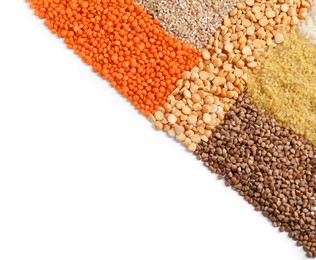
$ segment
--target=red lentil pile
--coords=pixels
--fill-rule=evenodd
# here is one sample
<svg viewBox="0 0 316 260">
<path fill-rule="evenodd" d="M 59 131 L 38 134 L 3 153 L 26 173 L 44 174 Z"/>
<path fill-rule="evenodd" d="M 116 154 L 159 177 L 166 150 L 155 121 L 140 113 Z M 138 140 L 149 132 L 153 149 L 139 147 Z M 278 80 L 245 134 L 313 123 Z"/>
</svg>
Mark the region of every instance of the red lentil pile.
<svg viewBox="0 0 316 260">
<path fill-rule="evenodd" d="M 189 70 L 197 64 L 198 52 L 165 32 L 160 26 L 158 20 L 153 20 L 142 8 L 130 0 L 92 0 L 88 1 L 76 0 L 27 0 L 40 18 L 46 19 L 45 24 L 52 32 L 65 39 L 65 43 L 79 55 L 85 63 L 93 66 L 93 70 L 108 80 L 121 94 L 127 98 L 145 115 L 155 112 L 158 107 L 163 105 L 170 93 L 174 90 L 176 81 L 180 78 L 183 70 Z"/>
</svg>

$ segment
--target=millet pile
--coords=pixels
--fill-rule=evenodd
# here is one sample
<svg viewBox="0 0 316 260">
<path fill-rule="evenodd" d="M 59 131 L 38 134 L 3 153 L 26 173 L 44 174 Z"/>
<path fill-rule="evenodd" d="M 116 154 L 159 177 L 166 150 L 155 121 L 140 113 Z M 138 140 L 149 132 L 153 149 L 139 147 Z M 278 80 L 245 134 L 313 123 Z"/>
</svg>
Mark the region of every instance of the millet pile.
<svg viewBox="0 0 316 260">
<path fill-rule="evenodd" d="M 154 19 L 159 19 L 163 28 L 174 36 L 190 45 L 200 48 L 205 47 L 215 31 L 222 23 L 223 18 L 235 7 L 237 0 L 157 0 L 136 0 L 135 2 L 143 6 L 146 11 L 152 15 Z"/>
<path fill-rule="evenodd" d="M 65 39 L 66 45 L 82 58 L 86 64 L 93 66 L 93 70 L 109 81 L 120 93 L 131 101 L 139 111 L 145 115 L 155 112 L 158 107 L 163 105 L 169 95 L 174 89 L 175 84 L 184 70 L 189 70 L 197 64 L 198 52 L 193 48 L 167 34 L 160 26 L 158 20 L 152 20 L 149 14 L 131 0 L 96 0 L 92 1 L 72 0 L 27 0 L 40 18 L 45 19 L 45 25 L 55 34 Z"/>
<path fill-rule="evenodd" d="M 315 232 L 316 224 L 315 213 L 316 199 L 316 148 L 304 139 L 284 128 L 274 119 L 263 113 L 253 105 L 248 97 L 242 95 L 231 110 L 227 113 L 223 122 L 213 132 L 212 136 L 207 142 L 202 141 L 195 152 L 198 158 L 213 172 L 217 174 L 220 178 L 224 178 L 226 184 L 234 189 L 258 210 L 271 220 L 273 226 L 279 227 L 281 231 L 287 231 L 292 238 L 297 241 L 297 245 L 303 246 L 308 256 L 316 256 L 316 236 Z"/>
<path fill-rule="evenodd" d="M 258 66 L 250 76 L 247 86 L 254 102 L 260 109 L 265 110 L 270 113 L 285 127 L 290 129 L 294 132 L 303 136 L 316 146 L 316 46 L 313 45 L 296 31 L 288 34 L 283 44 L 271 49 L 268 56 L 260 61 Z"/>
<path fill-rule="evenodd" d="M 300 18 L 304 18 L 309 6 L 310 2 L 304 0 L 295 2 L 291 0 L 283 1 L 272 0 L 256 2 L 253 0 L 237 3 L 236 8 L 225 18 L 222 26 L 216 30 L 206 49 L 201 50 L 202 56 L 199 64 L 190 71 L 182 72 L 182 78 L 177 82 L 175 91 L 169 96 L 167 101 L 163 106 L 159 107 L 157 112 L 150 115 L 149 120 L 154 123 L 156 129 L 166 131 L 184 144 L 189 150 L 194 151 L 197 143 L 210 137 L 212 129 L 219 124 L 230 107 L 244 90 L 248 77 L 248 71 L 257 68 L 259 57 L 266 55 L 267 48 L 284 42 L 285 34 L 296 28 Z"/>
</svg>

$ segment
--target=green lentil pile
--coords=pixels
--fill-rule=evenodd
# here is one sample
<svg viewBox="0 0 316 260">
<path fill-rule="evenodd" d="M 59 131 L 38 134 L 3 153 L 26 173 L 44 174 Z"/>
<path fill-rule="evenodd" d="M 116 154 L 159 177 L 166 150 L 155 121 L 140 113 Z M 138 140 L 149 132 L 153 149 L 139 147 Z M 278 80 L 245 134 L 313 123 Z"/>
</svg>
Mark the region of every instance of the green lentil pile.
<svg viewBox="0 0 316 260">
<path fill-rule="evenodd" d="M 287 35 L 283 44 L 279 45 L 272 49 L 267 57 L 260 60 L 259 65 L 252 74 L 248 82 L 249 91 L 254 102 L 260 108 L 269 112 L 287 128 L 303 136 L 316 145 L 316 46 L 311 44 L 308 40 L 294 31 Z"/>
</svg>

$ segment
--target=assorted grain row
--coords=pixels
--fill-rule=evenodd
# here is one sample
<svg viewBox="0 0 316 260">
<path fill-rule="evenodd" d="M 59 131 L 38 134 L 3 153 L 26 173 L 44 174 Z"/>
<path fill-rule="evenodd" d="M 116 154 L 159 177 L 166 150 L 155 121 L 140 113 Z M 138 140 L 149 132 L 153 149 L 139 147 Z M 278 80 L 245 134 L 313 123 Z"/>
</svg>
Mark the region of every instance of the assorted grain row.
<svg viewBox="0 0 316 260">
<path fill-rule="evenodd" d="M 303 246 L 309 257 L 316 257 L 315 213 L 316 201 L 316 148 L 302 138 L 286 129 L 269 116 L 256 108 L 247 96 L 243 96 L 245 86 L 248 81 L 248 71 L 257 68 L 259 57 L 267 55 L 267 48 L 284 42 L 284 36 L 299 23 L 299 19 L 304 19 L 311 2 L 304 0 L 276 0 L 264 1 L 246 0 L 242 2 L 223 20 L 223 24 L 201 51 L 201 55 L 193 48 L 167 34 L 159 25 L 159 21 L 153 19 L 139 6 L 128 0 L 95 0 L 91 1 L 71 0 L 28 0 L 36 13 L 53 33 L 65 39 L 65 43 L 99 74 L 110 81 L 113 86 L 153 122 L 156 129 L 164 131 L 181 142 L 198 156 L 210 170 L 216 173 L 258 210 L 262 211 L 280 231 L 287 231 L 299 246 Z M 220 2 L 228 5 L 211 23 L 201 18 L 208 15 L 200 7 L 204 4 L 213 6 L 209 12 L 215 12 L 216 1 L 155 1 L 137 0 L 148 9 L 148 4 L 154 5 L 158 8 L 151 11 L 156 17 L 160 11 L 165 28 L 189 43 L 201 47 L 212 33 L 215 25 L 221 21 L 221 16 L 231 8 L 230 2 Z M 315 105 L 309 90 L 313 83 L 307 80 L 315 80 L 314 73 L 303 66 L 302 70 L 308 83 L 296 86 L 297 97 L 301 103 L 296 103 L 303 113 L 308 101 Z M 201 12 L 199 21 L 195 20 L 198 27 L 186 27 L 182 32 L 178 29 L 193 18 L 192 14 L 187 21 L 185 14 L 195 9 Z M 306 62 L 307 56 L 301 57 L 305 61 L 300 60 L 292 62 L 286 52 L 279 61 L 275 55 L 270 57 L 279 63 L 296 62 L 299 67 Z M 178 5 L 178 11 L 170 13 L 173 9 L 158 9 L 163 4 Z M 292 116 L 299 124 L 302 117 L 306 121 L 306 113 Z M 174 15 L 181 16 L 182 21 L 168 22 Z M 316 120 L 311 117 L 311 135 L 315 134 L 314 124 Z M 195 3 L 185 12 L 180 11 L 191 3 Z M 268 94 L 261 97 L 264 104 L 267 100 Z M 261 71 L 270 75 L 274 71 Z M 269 83 L 261 82 L 262 86 Z"/>
<path fill-rule="evenodd" d="M 256 108 L 248 96 L 240 96 L 235 106 L 226 115 L 224 120 L 215 130 L 208 142 L 202 141 L 195 153 L 213 173 L 215 173 L 242 196 L 258 210 L 271 220 L 273 226 L 280 228 L 280 231 L 287 231 L 292 238 L 297 241 L 297 245 L 303 246 L 309 257 L 316 256 L 316 236 L 315 232 L 316 226 L 315 212 L 316 208 L 316 148 L 304 139 L 281 126 L 276 120 Z"/>
<path fill-rule="evenodd" d="M 238 0 L 171 0 L 134 0 L 139 4 L 144 7 L 144 9 L 152 15 L 154 19 L 159 19 L 163 28 L 177 38 L 180 39 L 190 45 L 200 48 L 205 47 L 215 31 L 222 23 L 223 19 L 235 6 Z"/>
<path fill-rule="evenodd" d="M 287 35 L 284 44 L 278 46 L 270 50 L 267 58 L 260 60 L 259 65 L 250 75 L 247 86 L 253 101 L 259 108 L 268 112 L 285 127 L 306 138 L 316 146 L 316 46 L 312 45 L 309 41 L 295 31 Z"/>
<path fill-rule="evenodd" d="M 67 46 L 80 56 L 85 63 L 92 66 L 93 70 L 109 81 L 121 94 L 130 100 L 137 109 L 146 116 L 150 113 L 154 113 L 158 107 L 163 105 L 170 93 L 174 90 L 176 81 L 181 77 L 181 73 L 185 70 L 191 70 L 198 62 L 199 53 L 193 48 L 178 40 L 165 32 L 160 26 L 158 20 L 153 20 L 149 14 L 141 7 L 137 5 L 131 0 L 53 0 L 27 0 L 40 18 L 45 19 L 46 26 L 55 34 L 65 39 Z"/>
<path fill-rule="evenodd" d="M 198 66 L 189 71 L 182 72 L 182 77 L 177 83 L 177 88 L 168 98 L 167 102 L 157 110 L 156 114 L 151 114 L 148 119 L 153 122 L 156 129 L 166 131 L 184 144 L 189 150 L 194 151 L 199 140 L 205 140 L 210 137 L 212 129 L 218 125 L 230 107 L 245 89 L 249 71 L 257 67 L 259 57 L 267 55 L 267 47 L 283 43 L 285 34 L 295 28 L 300 19 L 304 19 L 311 2 L 303 0 L 273 0 L 256 2 L 252 0 L 248 0 L 237 4 L 236 8 L 225 18 L 222 26 L 216 30 L 206 49 L 202 49 L 202 58 Z M 184 105 L 186 112 L 179 110 Z M 206 100 L 213 100 L 209 104 Z M 209 105 L 213 105 L 211 110 Z M 194 99 L 199 100 L 197 103 Z"/>
</svg>

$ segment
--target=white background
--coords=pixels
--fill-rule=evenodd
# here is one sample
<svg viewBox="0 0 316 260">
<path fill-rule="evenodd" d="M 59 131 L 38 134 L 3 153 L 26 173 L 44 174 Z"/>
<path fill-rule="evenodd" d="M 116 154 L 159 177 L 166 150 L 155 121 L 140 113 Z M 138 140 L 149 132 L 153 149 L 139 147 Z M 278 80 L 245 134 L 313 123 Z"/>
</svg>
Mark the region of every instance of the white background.
<svg viewBox="0 0 316 260">
<path fill-rule="evenodd" d="M 58 39 L 49 32 L 23 1 L 2 1 L 0 12 L 1 42 L 0 73 L 0 260 L 46 260 L 50 259 L 67 260 L 125 260 L 129 259 L 146 260 L 258 259 L 305 259 L 304 252 L 284 233 L 279 233 L 260 213 L 256 212 L 232 190 L 227 188 L 205 167 L 181 146 L 162 133 L 154 131 L 146 120 L 106 82 L 96 75 Z"/>
</svg>

